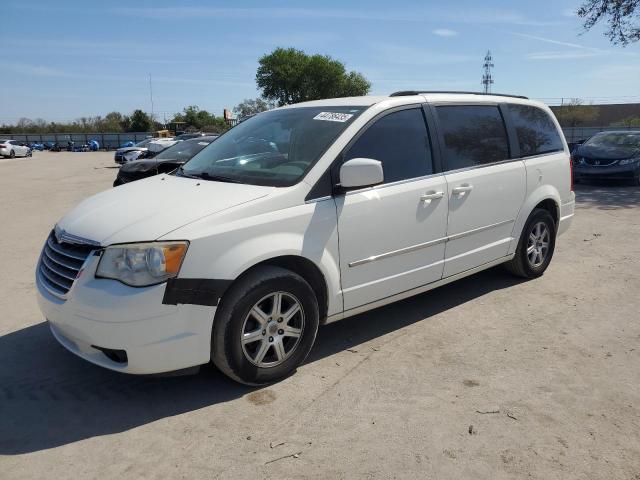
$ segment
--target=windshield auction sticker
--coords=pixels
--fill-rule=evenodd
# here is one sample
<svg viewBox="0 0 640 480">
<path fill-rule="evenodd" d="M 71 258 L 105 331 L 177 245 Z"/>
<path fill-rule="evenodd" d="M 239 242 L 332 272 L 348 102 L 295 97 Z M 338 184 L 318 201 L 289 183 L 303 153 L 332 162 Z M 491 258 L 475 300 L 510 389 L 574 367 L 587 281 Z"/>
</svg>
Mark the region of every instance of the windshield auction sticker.
<svg viewBox="0 0 640 480">
<path fill-rule="evenodd" d="M 341 122 L 343 123 L 350 119 L 354 115 L 352 114 L 332 112 L 321 112 L 312 119 L 317 120 L 330 121 L 337 122 Z"/>
</svg>

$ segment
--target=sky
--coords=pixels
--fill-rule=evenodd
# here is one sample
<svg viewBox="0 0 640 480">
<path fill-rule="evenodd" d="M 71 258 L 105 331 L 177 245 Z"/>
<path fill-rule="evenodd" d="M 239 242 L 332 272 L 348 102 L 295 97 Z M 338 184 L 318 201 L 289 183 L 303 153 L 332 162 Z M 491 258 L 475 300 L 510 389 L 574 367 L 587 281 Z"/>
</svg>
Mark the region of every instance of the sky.
<svg viewBox="0 0 640 480">
<path fill-rule="evenodd" d="M 501 1 L 441 1 L 325 0 L 313 2 L 269 1 L 186 1 L 2 0 L 0 39 L 0 123 L 15 123 L 20 117 L 43 118 L 49 121 L 69 121 L 82 116 L 103 115 L 113 110 L 129 113 L 138 108 L 151 112 L 149 75 L 153 93 L 153 110 L 160 122 L 191 104 L 220 115 L 246 98 L 259 96 L 254 80 L 259 58 L 277 47 L 294 47 L 311 54 L 326 54 L 345 63 L 347 68 L 364 74 L 372 83 L 371 94 L 382 94 L 411 89 L 454 90 L 481 90 L 482 61 L 488 49 L 494 54 L 494 92 L 521 94 L 553 104 L 577 96 L 596 103 L 640 101 L 640 43 L 625 47 L 610 45 L 602 26 L 585 33 L 575 12 L 581 0 Z"/>
</svg>

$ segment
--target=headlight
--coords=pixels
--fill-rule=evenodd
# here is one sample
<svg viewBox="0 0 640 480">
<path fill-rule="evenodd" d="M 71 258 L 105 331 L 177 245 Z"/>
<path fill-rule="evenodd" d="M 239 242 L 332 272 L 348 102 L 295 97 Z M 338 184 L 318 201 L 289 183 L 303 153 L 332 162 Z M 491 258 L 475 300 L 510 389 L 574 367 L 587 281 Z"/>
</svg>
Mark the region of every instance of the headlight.
<svg viewBox="0 0 640 480">
<path fill-rule="evenodd" d="M 619 165 L 621 166 L 630 164 L 635 163 L 640 161 L 640 158 L 630 158 L 628 159 L 623 159 L 619 161 Z"/>
<path fill-rule="evenodd" d="M 116 245 L 105 249 L 100 260 L 96 273 L 96 277 L 114 279 L 128 285 L 137 287 L 148 286 L 161 283 L 176 276 L 179 271 L 188 247 L 188 242 L 153 242 L 124 245 Z"/>
</svg>

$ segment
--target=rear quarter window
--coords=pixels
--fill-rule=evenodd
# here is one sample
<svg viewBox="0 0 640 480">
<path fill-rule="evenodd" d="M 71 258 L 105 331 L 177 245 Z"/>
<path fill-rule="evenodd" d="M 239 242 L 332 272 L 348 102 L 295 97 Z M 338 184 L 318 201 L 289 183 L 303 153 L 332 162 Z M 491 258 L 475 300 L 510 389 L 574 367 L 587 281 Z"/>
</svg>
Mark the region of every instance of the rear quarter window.
<svg viewBox="0 0 640 480">
<path fill-rule="evenodd" d="M 521 157 L 525 157 L 550 153 L 564 150 L 562 139 L 557 129 L 555 124 L 548 114 L 543 110 L 533 106 L 509 104 L 509 111 L 510 118 L 516 131 Z"/>
</svg>

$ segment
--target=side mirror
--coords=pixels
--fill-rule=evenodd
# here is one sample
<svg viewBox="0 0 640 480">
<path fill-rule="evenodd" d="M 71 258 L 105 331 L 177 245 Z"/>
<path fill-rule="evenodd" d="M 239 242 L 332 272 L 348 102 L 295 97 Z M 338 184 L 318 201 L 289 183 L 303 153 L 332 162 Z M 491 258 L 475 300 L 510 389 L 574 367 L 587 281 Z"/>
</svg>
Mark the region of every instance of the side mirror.
<svg viewBox="0 0 640 480">
<path fill-rule="evenodd" d="M 384 179 L 382 164 L 380 161 L 367 158 L 354 158 L 344 163 L 340 169 L 340 184 L 342 188 L 351 188 L 372 186 L 382 183 Z"/>
</svg>

